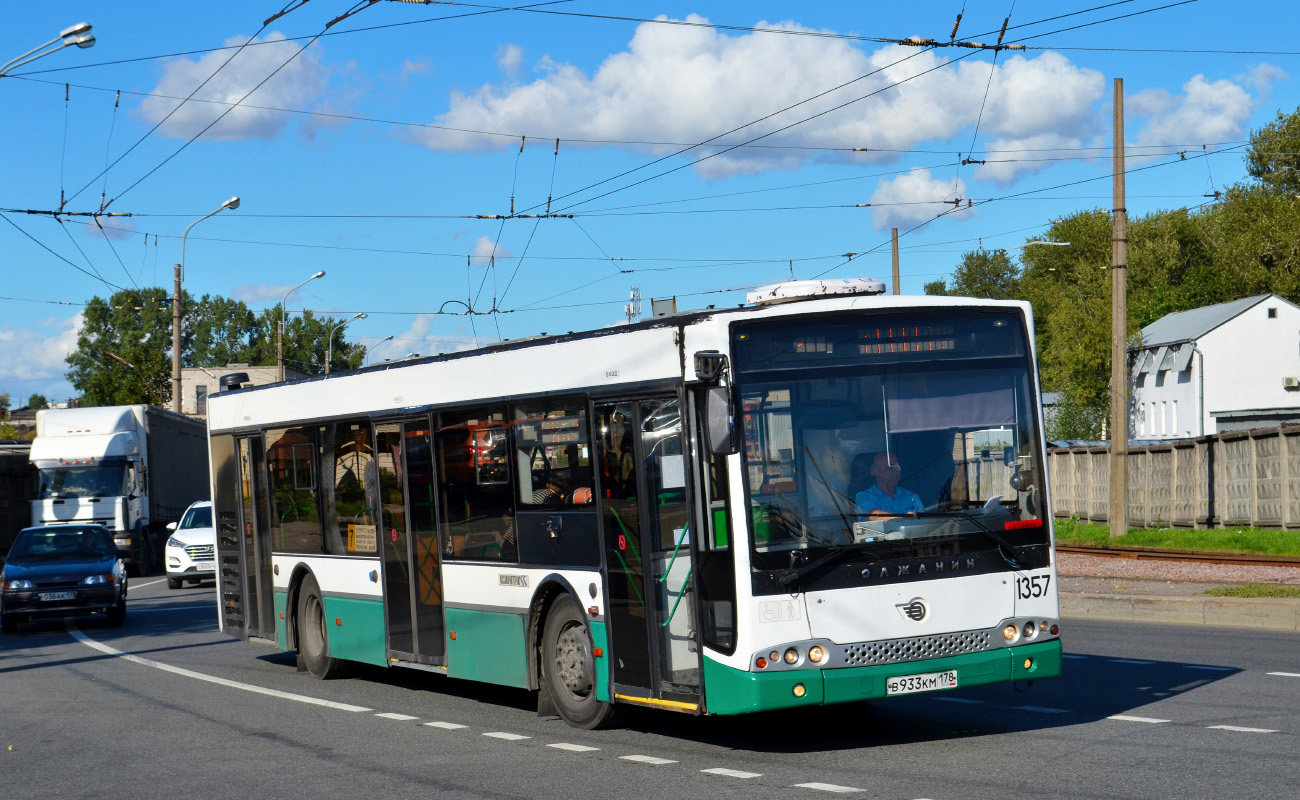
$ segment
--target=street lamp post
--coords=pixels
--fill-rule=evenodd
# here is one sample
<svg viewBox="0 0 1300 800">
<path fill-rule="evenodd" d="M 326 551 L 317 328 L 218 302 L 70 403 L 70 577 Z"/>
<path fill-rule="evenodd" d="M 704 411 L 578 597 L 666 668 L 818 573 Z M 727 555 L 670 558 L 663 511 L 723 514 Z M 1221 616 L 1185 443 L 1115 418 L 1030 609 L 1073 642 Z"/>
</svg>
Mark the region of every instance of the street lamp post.
<svg viewBox="0 0 1300 800">
<path fill-rule="evenodd" d="M 201 218 L 193 222 L 186 228 L 182 237 L 182 255 L 180 263 L 174 266 L 174 289 L 172 302 L 173 308 L 172 355 L 172 411 L 181 412 L 181 339 L 182 301 L 181 287 L 184 275 L 185 251 L 186 241 L 189 231 L 197 224 L 226 209 L 237 209 L 241 203 L 239 197 L 235 196 L 227 200 L 218 208 Z"/>
<path fill-rule="evenodd" d="M 281 311 L 279 329 L 277 340 L 277 355 L 278 377 L 279 382 L 283 382 L 285 378 L 285 372 L 283 350 L 283 342 L 285 330 L 285 306 L 290 295 L 311 281 L 325 276 L 325 271 L 319 271 L 287 292 L 280 305 Z"/>
<path fill-rule="evenodd" d="M 325 364 L 325 374 L 329 375 L 331 371 L 332 349 L 332 339 L 335 332 L 349 324 L 349 323 L 358 319 L 366 319 L 368 315 L 363 312 L 358 312 L 354 316 L 334 327 L 329 334 L 327 349 L 327 356 Z"/>
<path fill-rule="evenodd" d="M 35 48 L 0 66 L 0 77 L 6 77 L 11 69 L 19 67 L 69 46 L 75 45 L 83 49 L 93 47 L 96 41 L 95 37 L 90 33 L 92 26 L 88 23 L 82 22 L 64 29 L 57 37 Z"/>
<path fill-rule="evenodd" d="M 372 352 L 384 343 L 392 340 L 394 336 L 390 334 L 382 339 L 373 346 L 367 348 L 365 360 L 363 366 L 368 365 Z"/>
</svg>

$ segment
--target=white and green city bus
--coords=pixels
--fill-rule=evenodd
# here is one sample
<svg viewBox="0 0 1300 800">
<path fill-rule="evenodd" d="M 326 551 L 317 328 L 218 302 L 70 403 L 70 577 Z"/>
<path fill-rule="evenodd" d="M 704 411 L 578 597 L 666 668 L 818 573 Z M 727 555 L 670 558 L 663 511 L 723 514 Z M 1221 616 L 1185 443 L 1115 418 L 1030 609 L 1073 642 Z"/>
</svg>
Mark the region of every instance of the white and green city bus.
<svg viewBox="0 0 1300 800">
<path fill-rule="evenodd" d="M 539 710 L 588 729 L 609 725 L 626 706 L 648 706 L 696 714 L 738 714 L 1058 676 L 1061 662 L 1056 576 L 1030 307 L 1025 303 L 886 296 L 879 281 L 855 280 L 782 283 L 751 293 L 745 306 L 665 316 L 626 326 L 517 341 L 290 383 L 243 389 L 237 373 L 208 404 L 222 630 L 296 651 L 311 674 L 328 679 L 352 662 L 407 668 L 538 691 Z M 892 487 L 907 508 L 875 508 Z"/>
</svg>

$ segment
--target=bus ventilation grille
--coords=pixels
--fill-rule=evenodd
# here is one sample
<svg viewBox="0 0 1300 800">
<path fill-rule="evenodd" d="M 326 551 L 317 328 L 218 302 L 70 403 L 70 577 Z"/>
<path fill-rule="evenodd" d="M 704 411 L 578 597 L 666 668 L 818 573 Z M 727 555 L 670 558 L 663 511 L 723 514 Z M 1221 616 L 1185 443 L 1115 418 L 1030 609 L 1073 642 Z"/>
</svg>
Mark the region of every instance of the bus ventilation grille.
<svg viewBox="0 0 1300 800">
<path fill-rule="evenodd" d="M 846 646 L 843 650 L 843 663 L 854 666 L 898 663 L 991 650 L 992 636 L 989 631 L 969 631 L 957 633 L 873 642 Z"/>
</svg>

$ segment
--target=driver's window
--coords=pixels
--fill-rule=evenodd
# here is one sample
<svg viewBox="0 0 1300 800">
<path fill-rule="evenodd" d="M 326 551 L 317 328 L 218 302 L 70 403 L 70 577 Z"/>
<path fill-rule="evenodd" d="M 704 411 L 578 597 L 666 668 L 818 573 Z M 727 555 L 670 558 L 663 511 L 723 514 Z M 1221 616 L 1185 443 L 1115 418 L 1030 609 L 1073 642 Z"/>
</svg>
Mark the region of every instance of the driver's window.
<svg viewBox="0 0 1300 800">
<path fill-rule="evenodd" d="M 513 439 L 519 476 L 517 499 L 521 507 L 567 506 L 584 506 L 592 502 L 593 476 L 585 398 L 548 400 L 518 405 L 514 408 Z"/>
</svg>

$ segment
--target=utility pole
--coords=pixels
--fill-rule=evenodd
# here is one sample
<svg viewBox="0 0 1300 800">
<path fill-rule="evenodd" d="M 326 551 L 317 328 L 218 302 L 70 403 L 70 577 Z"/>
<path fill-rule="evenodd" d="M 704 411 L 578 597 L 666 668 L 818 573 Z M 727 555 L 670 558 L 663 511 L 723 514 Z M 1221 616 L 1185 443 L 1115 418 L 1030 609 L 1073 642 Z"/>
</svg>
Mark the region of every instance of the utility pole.
<svg viewBox="0 0 1300 800">
<path fill-rule="evenodd" d="M 891 228 L 892 252 L 892 279 L 893 295 L 901 295 L 900 282 L 900 268 L 899 257 L 898 228 Z"/>
<path fill-rule="evenodd" d="M 181 328 L 182 306 L 182 265 L 177 263 L 174 267 L 174 289 L 172 303 L 173 316 L 172 335 L 172 388 L 171 407 L 174 412 L 180 413 L 182 397 L 181 374 Z"/>
<path fill-rule="evenodd" d="M 1111 538 L 1127 534 L 1127 462 L 1129 433 L 1127 371 L 1126 228 L 1124 117 L 1123 104 L 1123 78 L 1116 78 L 1114 84 L 1113 135 L 1113 208 L 1112 300 L 1111 395 L 1109 466 L 1110 470 L 1109 521 Z"/>
</svg>

